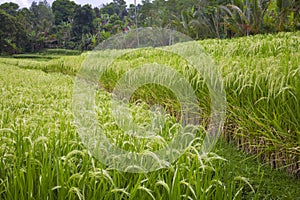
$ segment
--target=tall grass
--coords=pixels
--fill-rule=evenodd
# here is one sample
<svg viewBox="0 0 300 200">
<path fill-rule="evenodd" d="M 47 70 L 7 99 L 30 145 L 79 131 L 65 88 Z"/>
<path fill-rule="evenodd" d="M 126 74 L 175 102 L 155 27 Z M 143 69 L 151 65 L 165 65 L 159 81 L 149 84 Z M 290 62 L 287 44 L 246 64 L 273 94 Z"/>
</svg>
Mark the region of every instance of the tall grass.
<svg viewBox="0 0 300 200">
<path fill-rule="evenodd" d="M 224 133 L 225 137 L 236 142 L 238 146 L 247 152 L 259 155 L 264 162 L 268 162 L 273 168 L 285 169 L 296 176 L 300 177 L 300 150 L 299 146 L 300 140 L 300 73 L 300 32 L 294 33 L 280 33 L 276 35 L 258 35 L 250 37 L 227 40 L 205 40 L 200 42 L 206 51 L 211 54 L 217 65 L 222 71 L 228 104 L 227 113 L 227 120 Z M 116 60 L 105 74 L 101 83 L 108 91 L 112 90 L 118 80 L 128 69 L 136 67 L 148 62 L 155 62 L 159 64 L 167 63 L 185 75 L 197 93 L 199 104 L 204 111 L 200 116 L 204 116 L 203 123 L 209 116 L 210 100 L 207 88 L 203 87 L 204 81 L 196 75 L 187 62 L 173 55 L 171 59 L 165 53 L 146 49 L 125 55 Z M 159 101 L 168 106 L 170 111 L 178 109 L 175 99 L 167 90 L 155 86 L 145 91 L 141 89 L 133 98 L 138 99 L 142 98 L 151 105 L 152 101 Z M 167 97 L 161 100 L 161 96 Z"/>
<path fill-rule="evenodd" d="M 203 155 L 199 153 L 201 148 L 201 134 L 176 162 L 168 168 L 144 174 L 135 174 L 117 171 L 109 168 L 93 157 L 78 137 L 71 107 L 71 102 L 74 77 L 87 53 L 80 56 L 69 56 L 37 61 L 30 59 L 0 58 L 0 87 L 1 91 L 0 104 L 0 199 L 155 199 L 234 199 L 259 198 L 255 193 L 259 190 L 260 184 L 254 188 L 251 180 L 236 173 L 229 165 L 230 161 L 223 158 L 214 153 Z M 206 40 L 200 42 L 211 55 L 222 70 L 228 103 L 224 136 L 233 141 L 247 152 L 258 154 L 264 161 L 268 162 L 275 168 L 284 168 L 295 175 L 299 175 L 300 111 L 299 103 L 300 95 L 300 76 L 299 61 L 300 57 L 299 32 L 259 36 L 229 40 Z M 105 90 L 99 89 L 97 94 L 98 108 L 98 119 L 107 131 L 108 136 L 120 147 L 128 149 L 145 147 L 154 150 L 164 145 L 158 141 L 135 141 L 122 134 L 113 122 L 107 103 L 111 91 L 114 87 L 117 79 L 127 70 L 152 60 L 163 63 L 171 58 L 158 51 L 141 50 L 116 59 L 111 66 L 111 70 L 106 72 L 99 83 Z M 131 104 L 138 123 L 151 120 L 153 113 L 147 110 L 158 102 L 164 104 L 172 115 L 166 115 L 165 119 L 170 127 L 177 123 L 176 112 L 178 105 L 171 91 L 165 88 L 153 86 L 141 88 L 134 94 Z M 168 64 L 182 73 L 189 79 L 199 98 L 199 103 L 203 109 L 203 118 L 201 123 L 205 127 L 210 109 L 210 100 L 203 79 L 195 76 L 188 63 L 174 55 Z M 101 52 L 99 56 L 101 61 L 105 61 L 107 52 Z M 160 133 L 165 137 L 168 127 Z M 144 102 L 137 101 L 142 98 Z"/>
<path fill-rule="evenodd" d="M 75 56 L 71 56 L 55 55 L 56 56 L 50 55 L 47 56 L 43 55 L 19 55 L 14 58 L 0 58 L 0 63 L 4 63 L 2 64 L 17 66 L 21 68 L 28 69 L 32 69 L 41 70 L 48 73 L 53 72 L 57 72 L 69 75 L 76 75 L 78 71 L 80 68 L 81 64 L 84 59 L 84 55 Z M 21 57 L 22 58 L 17 58 L 17 57 Z"/>
<path fill-rule="evenodd" d="M 41 71 L 24 69 L 2 64 L 0 78 L 1 98 L 0 135 L 0 199 L 135 199 L 139 198 L 148 199 L 241 199 L 244 190 L 253 194 L 253 189 L 246 178 L 238 176 L 232 176 L 226 160 L 213 153 L 204 156 L 199 154 L 200 144 L 196 143 L 187 150 L 172 167 L 158 171 L 145 174 L 134 174 L 116 171 L 108 168 L 94 158 L 86 149 L 77 135 L 72 115 L 71 104 L 71 96 L 73 81 L 73 77 L 60 74 L 48 74 Z M 104 91 L 99 93 L 98 97 L 102 105 L 101 109 L 105 109 L 105 100 L 108 94 Z M 113 132 L 115 127 L 108 124 L 107 130 Z M 104 117 L 110 115 L 101 115 L 106 122 L 111 122 Z M 135 109 L 141 109 L 138 105 Z"/>
<path fill-rule="evenodd" d="M 285 168 L 291 173 L 300 176 L 300 108 L 300 32 L 294 33 L 281 33 L 277 35 L 264 35 L 230 40 L 208 40 L 201 42 L 207 51 L 211 53 L 223 71 L 223 76 L 225 80 L 228 108 L 227 122 L 225 134 L 230 140 L 235 140 L 239 146 L 248 152 L 258 154 L 265 161 L 269 163 L 275 168 Z"/>
</svg>

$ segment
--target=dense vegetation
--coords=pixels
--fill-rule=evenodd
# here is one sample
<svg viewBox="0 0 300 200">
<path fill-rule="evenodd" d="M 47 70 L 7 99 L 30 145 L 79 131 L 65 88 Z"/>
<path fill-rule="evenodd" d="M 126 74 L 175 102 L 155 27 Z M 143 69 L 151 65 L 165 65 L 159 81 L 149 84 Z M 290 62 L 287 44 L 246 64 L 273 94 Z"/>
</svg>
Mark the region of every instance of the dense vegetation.
<svg viewBox="0 0 300 200">
<path fill-rule="evenodd" d="M 91 52 L 78 55 L 78 51 L 52 50 L 37 54 L 18 55 L 12 58 L 0 58 L 1 73 L 0 78 L 1 98 L 0 111 L 0 199 L 7 199 L 66 199 L 209 199 L 296 199 L 300 196 L 299 191 L 300 182 L 288 176 L 282 171 L 277 173 L 257 162 L 256 158 L 271 163 L 272 168 L 286 169 L 292 174 L 299 176 L 299 140 L 300 136 L 299 125 L 300 76 L 299 65 L 300 40 L 299 32 L 273 35 L 260 35 L 227 40 L 209 39 L 200 42 L 204 49 L 210 53 L 223 74 L 228 103 L 227 116 L 223 137 L 237 144 L 249 153 L 255 153 L 256 157 L 248 157 L 221 141 L 209 155 L 198 154 L 201 147 L 201 138 L 191 145 L 179 159 L 169 168 L 145 174 L 134 174 L 116 171 L 105 166 L 91 155 L 78 137 L 71 107 L 74 76 L 79 70 L 82 62 Z M 100 124 L 105 126 L 108 135 L 116 132 L 116 127 L 110 114 L 108 102 L 111 79 L 107 83 L 106 90 L 98 89 L 97 98 Z M 144 62 L 137 54 L 129 54 L 130 59 L 122 56 L 107 77 L 116 78 L 130 65 L 129 60 L 136 66 Z M 147 120 L 151 115 L 147 114 L 147 104 L 133 104 L 132 109 L 137 115 L 137 120 Z M 145 50 L 143 58 L 156 60 L 156 54 L 146 54 Z M 116 137 L 116 144 L 124 145 L 124 137 Z M 179 63 L 168 62 L 178 71 Z M 201 84 L 193 87 L 202 88 Z M 124 52 L 120 49 L 116 54 Z M 100 56 L 106 52 L 99 52 Z M 205 95 L 198 98 L 205 99 Z M 166 62 L 169 57 L 164 57 Z"/>
<path fill-rule="evenodd" d="M 275 168 L 285 168 L 290 172 L 300 177 L 300 167 L 299 163 L 300 155 L 299 147 L 300 135 L 299 107 L 300 93 L 300 70 L 299 66 L 300 60 L 300 32 L 293 33 L 277 34 L 275 38 L 273 35 L 267 35 L 229 40 L 208 40 L 201 42 L 207 51 L 209 51 L 222 68 L 225 79 L 228 107 L 226 127 L 226 135 L 230 140 L 234 140 L 245 150 L 251 153 L 260 155 L 263 160 L 270 163 Z"/>
<path fill-rule="evenodd" d="M 132 4 L 128 6 L 124 0 L 113 0 L 111 3 L 104 5 L 100 8 L 92 8 L 91 5 L 78 5 L 72 1 L 68 0 L 55 0 L 51 6 L 45 1 L 33 2 L 30 8 L 24 8 L 20 9 L 18 5 L 14 3 L 5 3 L 0 6 L 0 54 L 9 54 L 38 51 L 46 47 L 51 48 L 56 47 L 81 50 L 92 49 L 97 44 L 117 33 L 121 33 L 137 27 L 160 27 L 167 28 L 181 32 L 195 39 L 208 38 L 228 38 L 256 34 L 299 30 L 300 26 L 300 3 L 296 0 L 208 0 L 203 1 L 193 0 L 171 0 L 167 1 L 163 0 L 153 0 L 155 1 L 144 0 L 141 5 L 134 6 Z"/>
</svg>

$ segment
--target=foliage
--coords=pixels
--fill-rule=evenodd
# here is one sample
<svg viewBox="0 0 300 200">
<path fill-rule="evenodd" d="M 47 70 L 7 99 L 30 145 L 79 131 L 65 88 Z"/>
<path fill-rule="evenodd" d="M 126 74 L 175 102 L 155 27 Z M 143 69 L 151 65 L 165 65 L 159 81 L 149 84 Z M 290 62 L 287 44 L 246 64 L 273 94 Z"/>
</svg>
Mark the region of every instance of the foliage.
<svg viewBox="0 0 300 200">
<path fill-rule="evenodd" d="M 85 5 L 82 7 L 77 7 L 75 11 L 73 24 L 72 29 L 72 35 L 77 39 L 82 37 L 82 35 L 92 33 L 94 28 L 94 26 L 93 22 L 95 18 L 95 14 L 94 11 L 90 5 Z"/>
<path fill-rule="evenodd" d="M 73 20 L 75 10 L 77 6 L 75 2 L 74 1 L 66 0 L 57 0 L 53 2 L 52 6 L 52 10 L 55 17 L 55 23 L 56 25 L 60 25 L 62 23 L 71 23 Z"/>
<path fill-rule="evenodd" d="M 0 38 L 0 54 L 9 54 L 18 53 L 22 52 L 25 47 L 26 41 L 26 34 L 24 26 L 16 19 L 18 18 L 11 15 L 0 9 L 0 28 L 1 26 L 0 33 L 1 37 Z"/>
<path fill-rule="evenodd" d="M 19 5 L 15 3 L 10 2 L 8 3 L 4 3 L 0 5 L 0 9 L 4 11 L 8 14 L 13 16 L 16 17 L 17 13 L 18 8 L 19 10 Z"/>
<path fill-rule="evenodd" d="M 300 29 L 300 1 L 292 0 L 214 0 L 210 1 L 206 0 L 199 1 L 195 0 L 183 0 L 179 1 L 171 0 L 167 1 L 163 0 L 156 0 L 152 1 L 146 0 L 136 6 L 132 4 L 128 6 L 124 0 L 113 0 L 111 3 L 103 4 L 101 8 L 93 8 L 89 5 L 77 5 L 74 1 L 66 0 L 55 0 L 51 7 L 48 2 L 46 0 L 38 2 L 34 1 L 29 10 L 26 8 L 19 9 L 18 5 L 14 3 L 5 3 L 0 5 L 0 9 L 9 15 L 16 18 L 17 23 L 22 24 L 24 37 L 18 42 L 23 44 L 15 44 L 15 36 L 8 36 L 5 32 L 1 37 L 4 45 L 8 48 L 1 50 L 7 54 L 26 52 L 35 52 L 45 48 L 63 48 L 83 50 L 93 49 L 95 46 L 113 35 L 128 31 L 130 29 L 138 27 L 163 27 L 179 31 L 195 39 L 212 38 L 229 38 L 249 35 L 278 32 L 283 31 L 295 31 Z M 0 28 L 4 32 L 8 30 L 7 25 Z M 15 31 L 12 24 L 10 29 Z"/>
</svg>

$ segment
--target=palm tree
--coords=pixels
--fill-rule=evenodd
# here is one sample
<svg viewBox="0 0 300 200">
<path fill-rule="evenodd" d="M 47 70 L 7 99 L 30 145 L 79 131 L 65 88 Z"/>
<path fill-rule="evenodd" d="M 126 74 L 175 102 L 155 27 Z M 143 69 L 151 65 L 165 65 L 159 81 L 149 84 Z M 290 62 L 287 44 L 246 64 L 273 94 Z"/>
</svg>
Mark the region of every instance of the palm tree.
<svg viewBox="0 0 300 200">
<path fill-rule="evenodd" d="M 182 11 L 180 16 L 178 17 L 174 15 L 173 14 L 172 26 L 176 27 L 177 31 L 179 31 L 190 36 L 191 37 L 195 39 L 206 38 L 216 37 L 220 37 L 219 32 L 219 28 L 218 21 L 217 17 L 213 15 L 209 15 L 201 9 L 202 10 L 197 10 L 193 7 Z"/>
<path fill-rule="evenodd" d="M 219 7 L 226 15 L 226 17 L 223 23 L 229 29 L 234 32 L 237 36 L 241 36 L 260 33 L 262 30 L 263 25 L 264 21 L 264 16 L 265 16 L 272 1 L 258 0 L 249 0 L 245 1 L 240 1 L 238 4 L 239 6 L 233 4 L 229 4 L 225 6 L 219 6 Z"/>
</svg>

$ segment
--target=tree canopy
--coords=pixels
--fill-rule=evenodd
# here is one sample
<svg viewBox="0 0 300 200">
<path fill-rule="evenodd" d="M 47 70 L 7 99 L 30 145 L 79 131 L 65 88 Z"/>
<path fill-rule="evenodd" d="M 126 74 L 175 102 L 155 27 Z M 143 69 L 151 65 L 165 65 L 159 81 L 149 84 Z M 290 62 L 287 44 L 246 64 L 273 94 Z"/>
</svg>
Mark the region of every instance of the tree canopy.
<svg viewBox="0 0 300 200">
<path fill-rule="evenodd" d="M 266 33 L 271 33 L 283 31 L 293 31 L 300 30 L 300 1 L 294 0 L 189 0 L 152 0 L 143 0 L 141 4 L 135 5 L 126 5 L 125 0 L 114 0 L 110 3 L 104 4 L 100 7 L 93 8 L 91 5 L 77 5 L 74 1 L 68 0 L 55 0 L 51 6 L 46 0 L 38 2 L 34 1 L 29 8 L 24 8 L 20 9 L 19 5 L 15 3 L 5 3 L 0 5 L 0 40 L 1 54 L 7 54 L 38 51 L 44 48 L 53 48 L 57 47 L 64 48 L 85 50 L 94 48 L 94 46 L 112 35 L 124 32 L 137 27 L 146 27 L 150 26 L 167 28 L 181 32 L 195 39 L 214 38 L 227 38 Z"/>
<path fill-rule="evenodd" d="M 66 0 L 57 0 L 53 2 L 52 7 L 52 11 L 55 17 L 55 25 L 59 25 L 63 23 L 71 23 L 73 19 L 75 10 L 78 6 L 74 1 Z"/>
</svg>

